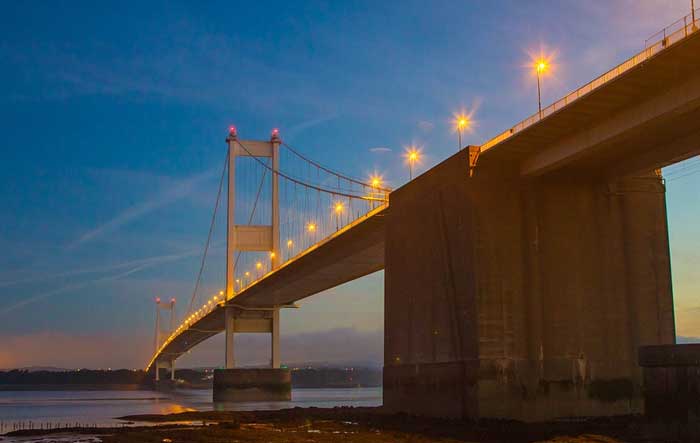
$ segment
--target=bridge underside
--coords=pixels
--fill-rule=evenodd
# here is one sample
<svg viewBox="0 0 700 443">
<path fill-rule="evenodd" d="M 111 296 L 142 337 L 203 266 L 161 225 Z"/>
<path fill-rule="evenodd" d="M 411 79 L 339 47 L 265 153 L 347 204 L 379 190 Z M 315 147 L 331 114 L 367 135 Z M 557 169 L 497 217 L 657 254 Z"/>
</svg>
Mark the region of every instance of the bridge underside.
<svg viewBox="0 0 700 443">
<path fill-rule="evenodd" d="M 304 252 L 301 256 L 285 264 L 256 283 L 248 287 L 229 301 L 227 305 L 236 307 L 243 317 L 253 320 L 266 314 L 258 309 L 270 309 L 275 307 L 286 306 L 310 296 L 355 279 L 371 274 L 384 268 L 384 227 L 387 209 L 380 207 L 366 216 L 356 221 L 321 243 Z M 170 361 L 177 358 L 199 343 L 225 330 L 224 307 L 218 307 L 199 320 L 169 343 L 157 359 L 167 365 Z"/>
<path fill-rule="evenodd" d="M 510 162 L 517 164 L 523 177 L 535 177 L 552 173 L 566 174 L 583 172 L 611 178 L 650 171 L 700 154 L 700 47 L 700 31 L 692 35 L 551 115 L 539 123 L 517 133 L 481 154 L 479 161 L 482 166 Z"/>
</svg>

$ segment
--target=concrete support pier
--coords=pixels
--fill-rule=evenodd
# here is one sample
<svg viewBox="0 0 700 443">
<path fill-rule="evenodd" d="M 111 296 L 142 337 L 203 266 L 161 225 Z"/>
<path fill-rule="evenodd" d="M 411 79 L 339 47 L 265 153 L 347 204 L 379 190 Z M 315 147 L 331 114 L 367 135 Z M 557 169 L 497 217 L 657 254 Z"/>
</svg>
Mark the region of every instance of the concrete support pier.
<svg viewBox="0 0 700 443">
<path fill-rule="evenodd" d="M 422 415 L 467 419 L 500 418 L 535 421 L 578 416 L 599 416 L 643 412 L 642 371 L 636 360 L 639 346 L 675 343 L 675 336 L 665 202 L 665 188 L 661 178 L 652 172 L 638 176 L 616 179 L 585 172 L 523 180 L 517 164 L 471 168 L 467 148 L 391 194 L 385 242 L 385 333 L 384 406 L 390 410 Z"/>
<path fill-rule="evenodd" d="M 247 310 L 229 306 L 225 310 L 226 338 L 226 369 L 215 369 L 213 387 L 213 401 L 218 402 L 277 401 L 291 400 L 291 374 L 288 369 L 280 368 L 280 348 L 279 344 L 280 328 L 279 308 L 259 309 Z M 234 333 L 269 333 L 271 338 L 270 368 L 235 368 Z"/>
<path fill-rule="evenodd" d="M 655 421 L 694 422 L 700 425 L 700 344 L 646 346 L 639 349 L 639 365 L 643 368 L 645 407 L 645 415 L 651 420 Z"/>
<path fill-rule="evenodd" d="M 291 373 L 288 369 L 274 368 L 262 368 L 258 369 L 244 368 L 218 369 L 214 370 L 213 391 L 213 402 L 278 401 L 286 401 L 291 400 Z"/>
</svg>

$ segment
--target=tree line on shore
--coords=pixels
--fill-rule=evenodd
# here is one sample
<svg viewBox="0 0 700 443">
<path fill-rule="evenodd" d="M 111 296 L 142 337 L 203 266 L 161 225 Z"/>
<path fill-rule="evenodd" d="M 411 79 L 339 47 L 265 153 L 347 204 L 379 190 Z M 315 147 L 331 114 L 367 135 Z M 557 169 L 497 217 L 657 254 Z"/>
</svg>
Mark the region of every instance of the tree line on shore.
<svg viewBox="0 0 700 443">
<path fill-rule="evenodd" d="M 153 386 L 154 380 L 152 371 L 121 369 L 117 370 L 91 369 L 67 370 L 41 370 L 15 369 L 0 372 L 0 387 L 18 386 L 19 387 L 72 385 L 76 386 L 125 385 L 148 387 Z M 372 387 L 381 386 L 382 380 L 382 370 L 378 368 L 308 368 L 292 368 L 292 387 L 309 388 L 333 388 Z M 205 387 L 211 384 L 213 370 L 177 369 L 176 374 L 177 379 L 181 382 L 194 387 Z M 162 380 L 167 378 L 167 370 L 162 370 L 161 375 Z"/>
</svg>

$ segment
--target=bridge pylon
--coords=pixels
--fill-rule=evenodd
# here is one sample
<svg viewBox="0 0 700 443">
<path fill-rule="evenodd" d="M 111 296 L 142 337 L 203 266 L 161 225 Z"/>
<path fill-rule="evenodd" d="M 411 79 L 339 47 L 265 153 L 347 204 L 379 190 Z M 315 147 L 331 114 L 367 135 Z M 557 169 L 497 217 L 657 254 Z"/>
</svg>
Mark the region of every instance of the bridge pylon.
<svg viewBox="0 0 700 443">
<path fill-rule="evenodd" d="M 227 246 L 226 258 L 225 323 L 225 369 L 216 371 L 214 382 L 214 401 L 233 401 L 250 400 L 250 393 L 241 387 L 258 384 L 263 388 L 274 386 L 271 392 L 258 389 L 256 398 L 271 399 L 287 399 L 291 397 L 291 380 L 289 371 L 280 369 L 279 322 L 279 306 L 252 309 L 240 306 L 235 303 L 235 296 L 240 288 L 236 287 L 235 270 L 237 253 L 249 251 L 268 252 L 271 270 L 278 269 L 281 260 L 280 247 L 279 166 L 279 149 L 281 141 L 278 130 L 273 130 L 269 141 L 243 141 L 238 139 L 235 127 L 231 127 L 226 141 L 228 145 Z M 269 225 L 248 225 L 236 224 L 235 211 L 236 189 L 236 161 L 237 157 L 259 157 L 271 159 L 271 215 Z M 271 347 L 270 370 L 235 369 L 234 334 L 238 333 L 271 333 Z"/>
</svg>

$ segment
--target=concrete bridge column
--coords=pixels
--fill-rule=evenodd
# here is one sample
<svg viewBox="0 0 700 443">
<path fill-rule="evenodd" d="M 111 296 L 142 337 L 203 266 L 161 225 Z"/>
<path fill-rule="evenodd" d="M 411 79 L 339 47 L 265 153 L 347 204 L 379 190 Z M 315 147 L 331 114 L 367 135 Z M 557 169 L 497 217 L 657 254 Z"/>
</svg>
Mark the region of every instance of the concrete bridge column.
<svg viewBox="0 0 700 443">
<path fill-rule="evenodd" d="M 234 307 L 226 307 L 225 312 L 225 369 L 232 369 L 235 367 L 234 350 L 235 317 Z"/>
<path fill-rule="evenodd" d="M 227 344 L 227 356 L 231 357 L 225 369 L 217 369 L 214 373 L 214 387 L 213 397 L 215 402 L 268 401 L 282 401 L 291 399 L 291 375 L 288 369 L 280 368 L 280 354 L 279 335 L 280 331 L 279 316 L 279 308 L 257 308 L 245 309 L 230 305 L 226 308 Z M 229 362 L 233 367 L 233 333 L 269 333 L 271 338 L 271 347 L 270 366 L 266 368 L 242 368 L 228 367 Z"/>
<path fill-rule="evenodd" d="M 271 369 L 280 368 L 280 339 L 279 320 L 280 312 L 279 308 L 274 308 L 272 312 L 271 325 Z"/>
<path fill-rule="evenodd" d="M 617 180 L 583 173 L 524 180 L 515 165 L 503 164 L 470 172 L 466 149 L 391 194 L 386 228 L 385 259 L 385 335 L 384 406 L 392 411 L 457 418 L 503 418 L 530 421 L 560 417 L 634 414 L 642 411 L 642 375 L 635 358 L 638 346 L 673 343 L 674 331 L 664 187 L 660 178 L 651 173 Z"/>
</svg>

